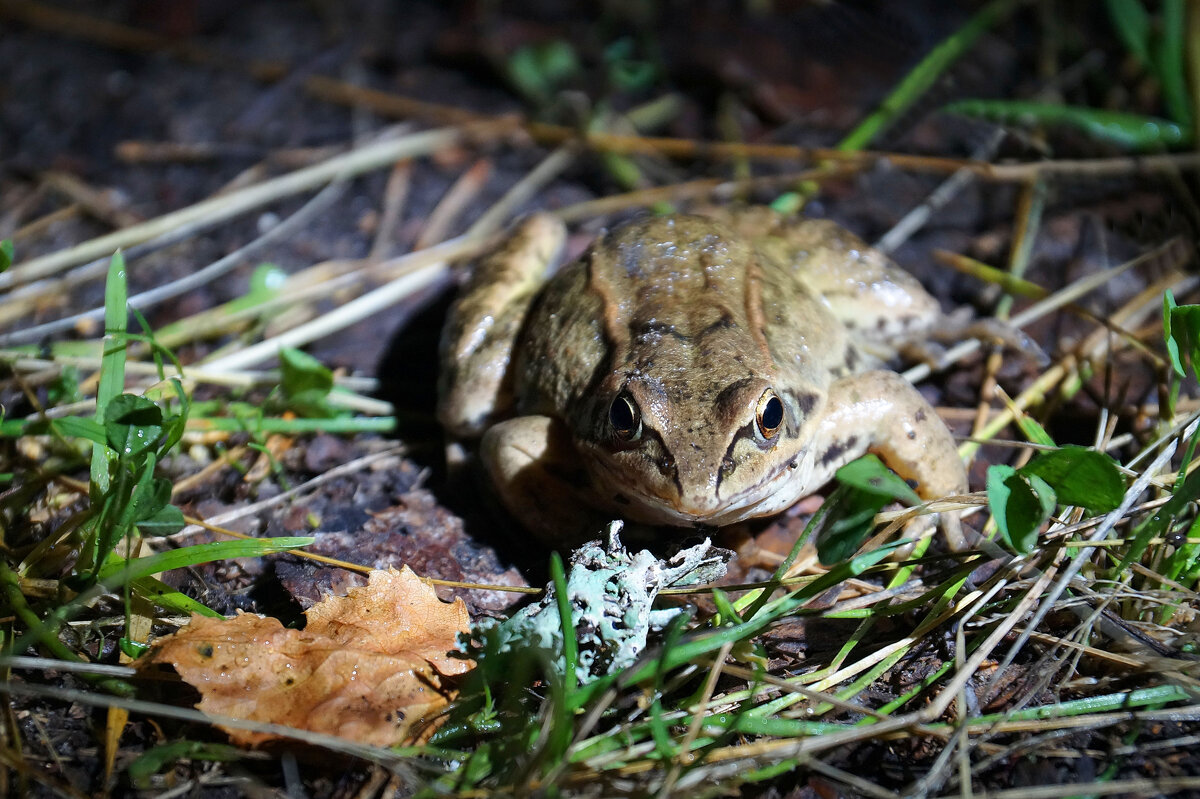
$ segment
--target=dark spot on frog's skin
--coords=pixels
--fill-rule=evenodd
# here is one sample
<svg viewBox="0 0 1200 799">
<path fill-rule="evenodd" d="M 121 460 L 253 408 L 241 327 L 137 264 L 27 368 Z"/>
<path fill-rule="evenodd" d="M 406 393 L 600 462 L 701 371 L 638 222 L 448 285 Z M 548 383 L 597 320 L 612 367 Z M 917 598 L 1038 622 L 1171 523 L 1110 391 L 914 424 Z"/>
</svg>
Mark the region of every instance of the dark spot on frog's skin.
<svg viewBox="0 0 1200 799">
<path fill-rule="evenodd" d="M 799 465 L 797 459 L 792 459 L 788 464 L 788 469 L 793 470 L 797 469 Z"/>
<path fill-rule="evenodd" d="M 710 334 L 737 327 L 737 325 L 728 314 L 723 314 L 720 318 L 706 327 L 697 335 L 696 339 L 701 339 Z"/>
<path fill-rule="evenodd" d="M 916 432 L 910 429 L 907 433 L 907 438 L 911 440 L 915 440 L 917 436 L 916 437 Z"/>
<path fill-rule="evenodd" d="M 924 409 L 922 408 L 917 410 L 914 416 L 914 420 L 919 423 L 926 421 L 927 415 Z"/>
<path fill-rule="evenodd" d="M 825 467 L 836 461 L 849 451 L 853 450 L 858 443 L 857 438 L 852 436 L 844 441 L 833 442 L 830 446 L 820 457 L 819 462 L 822 467 Z"/>
<path fill-rule="evenodd" d="M 742 390 L 753 382 L 752 378 L 747 377 L 733 382 L 728 385 L 716 396 L 714 404 L 718 407 L 723 407 L 728 403 L 737 397 Z"/>
<path fill-rule="evenodd" d="M 631 329 L 631 337 L 635 340 L 642 343 L 651 343 L 656 342 L 666 334 L 682 340 L 687 340 L 688 337 L 678 333 L 673 325 L 659 322 L 655 320 L 651 320 Z"/>
<path fill-rule="evenodd" d="M 888 321 L 886 318 L 881 316 L 876 321 L 875 326 L 877 330 L 882 331 L 886 328 Z"/>
<path fill-rule="evenodd" d="M 815 394 L 799 392 L 791 392 L 791 397 L 797 409 L 802 416 L 806 417 L 810 415 L 815 407 L 818 398 Z"/>
<path fill-rule="evenodd" d="M 848 347 L 845 354 L 845 359 L 846 367 L 852 372 L 857 371 L 861 361 L 860 353 L 853 347 Z"/>
</svg>

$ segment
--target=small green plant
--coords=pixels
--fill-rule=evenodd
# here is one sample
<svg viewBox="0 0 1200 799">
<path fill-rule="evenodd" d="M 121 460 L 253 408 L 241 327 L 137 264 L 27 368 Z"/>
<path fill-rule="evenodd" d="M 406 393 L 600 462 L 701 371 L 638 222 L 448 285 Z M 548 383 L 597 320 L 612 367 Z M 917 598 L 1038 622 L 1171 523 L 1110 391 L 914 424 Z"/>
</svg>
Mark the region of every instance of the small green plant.
<svg viewBox="0 0 1200 799">
<path fill-rule="evenodd" d="M 181 510 L 171 503 L 172 484 L 157 474 L 159 464 L 180 444 L 192 405 L 179 379 L 164 380 L 163 361 L 169 358 L 181 374 L 183 368 L 155 340 L 143 318 L 139 317 L 144 334 L 130 334 L 127 329 L 127 294 L 124 259 L 118 252 L 109 264 L 105 300 L 105 334 L 94 416 L 5 421 L 0 432 L 8 436 L 47 435 L 70 455 L 57 469 L 78 467 L 81 441 L 91 445 L 87 508 L 67 519 L 57 533 L 32 546 L 16 569 L 0 560 L 0 575 L 10 606 L 28 630 L 4 649 L 7 654 L 19 653 L 35 641 L 49 648 L 57 657 L 72 660 L 77 657 L 56 638 L 60 625 L 82 611 L 93 598 L 116 589 L 124 591 L 127 601 L 135 593 L 167 609 L 183 613 L 219 614 L 157 580 L 153 574 L 231 557 L 246 557 L 287 550 L 311 543 L 309 537 L 220 542 L 173 549 L 152 556 L 136 556 L 138 539 L 170 535 L 183 527 L 185 520 Z M 149 345 L 166 391 L 159 391 L 159 399 L 124 392 L 126 351 L 131 340 Z M 61 575 L 65 602 L 37 609 L 28 603 L 21 589 L 25 577 Z M 47 485 L 53 474 L 23 473 L 13 477 L 31 490 Z M 63 396 L 78 396 L 79 384 L 65 371 L 56 390 Z M 30 501 L 25 491 L 18 490 L 0 501 L 16 509 Z M 123 636 L 121 648 L 135 655 L 140 643 Z M 73 563 L 67 574 L 59 573 L 62 561 Z"/>
<path fill-rule="evenodd" d="M 281 388 L 288 408 L 306 417 L 331 418 L 346 414 L 331 405 L 328 398 L 334 386 L 332 372 L 315 358 L 302 351 L 292 348 L 286 348 L 280 351 L 281 377 Z"/>
<path fill-rule="evenodd" d="M 578 75 L 580 71 L 580 63 L 574 47 L 565 40 L 553 40 L 544 43 L 519 47 L 506 61 L 505 68 L 508 80 L 521 94 L 534 103 L 541 104 L 549 102 L 553 94 Z"/>
<path fill-rule="evenodd" d="M 919 505 L 921 500 L 907 483 L 884 465 L 877 456 L 869 454 L 842 467 L 836 475 L 839 485 L 827 500 L 828 508 L 823 508 L 817 539 L 818 554 L 821 562 L 828 565 L 845 561 L 855 552 L 871 532 L 876 514 L 889 502 L 900 501 L 910 505 Z"/>
<path fill-rule="evenodd" d="M 1001 463 L 988 467 L 986 490 L 993 518 L 1004 542 L 1012 551 L 1023 554 L 1033 551 L 1041 527 L 1059 505 L 1081 507 L 1091 513 L 1105 513 L 1118 507 L 1124 495 L 1125 481 L 1115 461 L 1108 455 L 1083 447 L 1071 445 L 1039 454 L 1019 470 Z"/>
</svg>

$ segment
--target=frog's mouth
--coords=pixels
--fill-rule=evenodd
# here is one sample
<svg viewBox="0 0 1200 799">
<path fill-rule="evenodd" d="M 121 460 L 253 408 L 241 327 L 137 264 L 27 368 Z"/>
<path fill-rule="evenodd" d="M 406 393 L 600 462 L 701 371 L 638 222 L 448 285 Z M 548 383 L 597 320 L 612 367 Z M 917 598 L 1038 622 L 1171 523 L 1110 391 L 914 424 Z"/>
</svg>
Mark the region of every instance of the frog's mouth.
<svg viewBox="0 0 1200 799">
<path fill-rule="evenodd" d="M 696 492 L 689 496 L 678 479 L 630 483 L 628 477 L 601 460 L 595 473 L 602 497 L 612 499 L 606 503 L 611 510 L 641 523 L 676 526 L 709 525 L 719 527 L 780 512 L 796 502 L 799 497 L 795 487 L 808 481 L 794 481 L 796 466 L 785 463 L 773 469 L 750 487 L 732 495 L 724 495 L 717 480 L 712 490 Z"/>
</svg>

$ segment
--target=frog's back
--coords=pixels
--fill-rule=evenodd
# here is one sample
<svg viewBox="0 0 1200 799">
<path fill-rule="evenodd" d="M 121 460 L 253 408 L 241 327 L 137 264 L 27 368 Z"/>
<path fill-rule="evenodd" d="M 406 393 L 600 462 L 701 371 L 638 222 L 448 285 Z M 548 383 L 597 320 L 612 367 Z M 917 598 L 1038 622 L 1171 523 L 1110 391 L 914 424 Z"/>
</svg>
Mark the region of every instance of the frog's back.
<svg viewBox="0 0 1200 799">
<path fill-rule="evenodd" d="M 845 367 L 847 344 L 844 331 L 820 298 L 805 289 L 789 271 L 762 257 L 753 244 L 710 218 L 676 215 L 638 220 L 613 230 L 576 262 L 567 266 L 551 281 L 531 314 L 524 351 L 529 358 L 521 373 L 528 387 L 526 407 L 561 411 L 586 393 L 598 378 L 617 372 L 650 375 L 690 393 L 715 395 L 741 377 L 782 378 L 787 384 L 821 386 Z"/>
</svg>

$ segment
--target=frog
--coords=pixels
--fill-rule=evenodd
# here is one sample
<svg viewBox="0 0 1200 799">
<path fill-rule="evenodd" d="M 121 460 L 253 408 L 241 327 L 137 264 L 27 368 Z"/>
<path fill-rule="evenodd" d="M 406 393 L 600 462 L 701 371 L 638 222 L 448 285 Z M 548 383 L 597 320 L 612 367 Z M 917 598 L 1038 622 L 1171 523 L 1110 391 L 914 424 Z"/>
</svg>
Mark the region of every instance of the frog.
<svg viewBox="0 0 1200 799">
<path fill-rule="evenodd" d="M 567 235 L 563 224 L 547 213 L 532 214 L 475 267 L 448 313 L 441 344 L 438 417 L 450 437 L 477 446 L 480 461 L 503 505 L 537 538 L 554 543 L 581 541 L 613 517 L 652 528 L 719 528 L 781 513 L 827 484 L 841 466 L 872 452 L 928 501 L 968 491 L 967 474 L 951 433 L 919 390 L 886 365 L 903 346 L 928 336 L 944 318 L 938 302 L 915 278 L 853 233 L 827 219 L 788 219 L 768 208 L 731 212 L 645 216 L 605 231 L 580 257 L 556 270 Z M 940 525 L 951 549 L 965 546 L 955 514 L 941 513 Z"/>
</svg>

